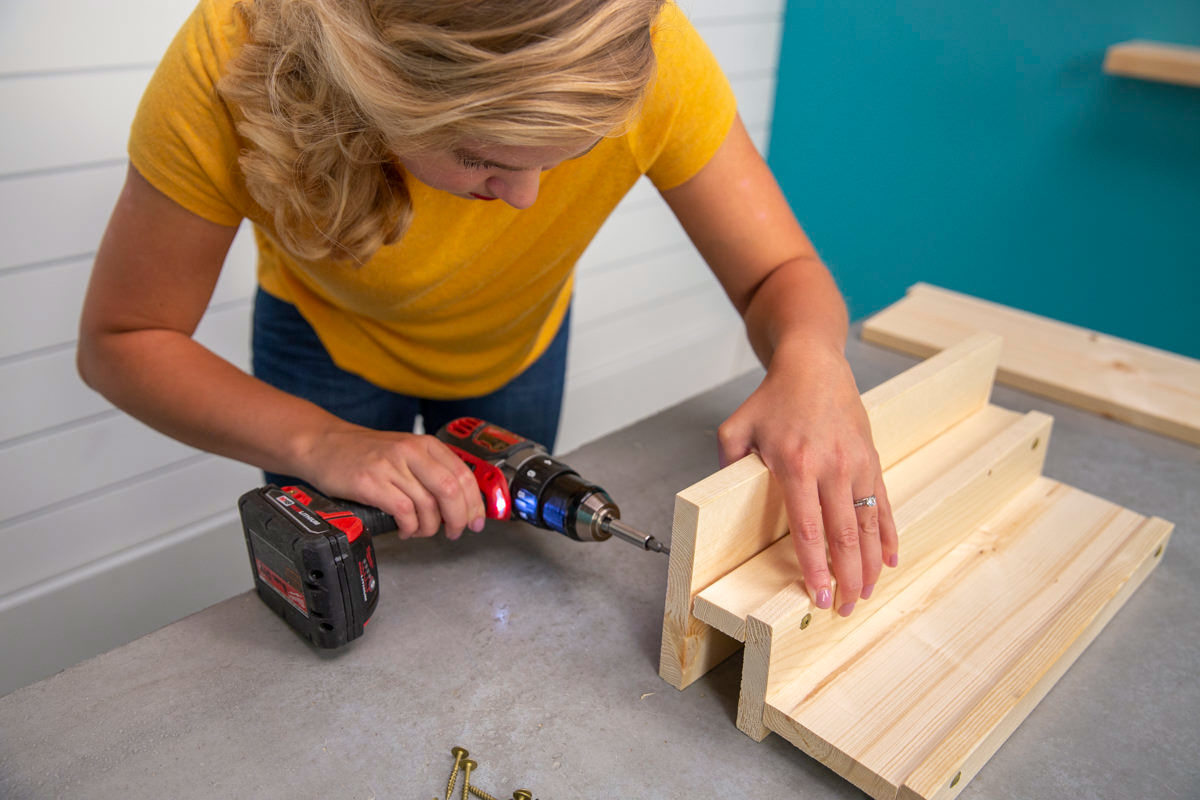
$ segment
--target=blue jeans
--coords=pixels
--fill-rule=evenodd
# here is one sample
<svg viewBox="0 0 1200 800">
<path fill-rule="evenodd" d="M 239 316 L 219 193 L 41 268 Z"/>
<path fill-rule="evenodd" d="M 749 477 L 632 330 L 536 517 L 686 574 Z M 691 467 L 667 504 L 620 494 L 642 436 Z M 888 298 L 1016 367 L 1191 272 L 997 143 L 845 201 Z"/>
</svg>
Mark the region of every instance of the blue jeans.
<svg viewBox="0 0 1200 800">
<path fill-rule="evenodd" d="M 562 403 L 570 312 L 546 352 L 522 373 L 497 391 L 480 397 L 455 400 L 432 400 L 390 392 L 336 366 L 310 325 L 293 306 L 276 298 L 259 288 L 253 314 L 252 365 L 254 376 L 279 389 L 310 401 L 346 421 L 377 430 L 412 431 L 418 414 L 422 417 L 424 430 L 432 434 L 449 421 L 462 416 L 476 416 L 545 445 L 552 452 L 556 438 Z M 281 485 L 300 482 L 296 477 L 264 472 L 267 482 Z"/>
</svg>

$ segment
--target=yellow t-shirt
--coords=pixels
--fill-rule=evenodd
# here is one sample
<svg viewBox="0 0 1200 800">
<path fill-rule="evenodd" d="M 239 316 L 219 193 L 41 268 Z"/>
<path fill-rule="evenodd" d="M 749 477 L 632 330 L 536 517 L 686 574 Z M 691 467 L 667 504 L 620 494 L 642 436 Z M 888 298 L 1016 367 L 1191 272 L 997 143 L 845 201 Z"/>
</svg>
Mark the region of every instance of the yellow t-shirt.
<svg viewBox="0 0 1200 800">
<path fill-rule="evenodd" d="M 466 200 L 407 179 L 415 214 L 407 234 L 360 266 L 345 262 L 300 262 L 278 247 L 272 220 L 248 195 L 237 160 L 246 143 L 236 134 L 234 113 L 213 88 L 247 34 L 232 0 L 202 0 L 170 46 L 146 90 L 133 124 L 129 148 L 132 165 L 154 186 L 192 213 L 230 227 L 247 218 L 253 222 L 259 250 L 258 279 L 265 291 L 295 305 L 317 333 L 336 364 L 388 390 L 439 399 L 478 396 L 500 388 L 540 356 L 557 332 L 570 301 L 575 263 L 606 218 L 639 177 L 645 173 L 660 190 L 680 185 L 707 163 L 727 135 L 735 113 L 735 98 L 714 57 L 676 6 L 667 4 L 653 35 L 659 70 L 639 115 L 623 136 L 605 139 L 586 156 L 563 163 L 542 174 L 538 200 L 521 212 L 502 203 Z"/>
</svg>

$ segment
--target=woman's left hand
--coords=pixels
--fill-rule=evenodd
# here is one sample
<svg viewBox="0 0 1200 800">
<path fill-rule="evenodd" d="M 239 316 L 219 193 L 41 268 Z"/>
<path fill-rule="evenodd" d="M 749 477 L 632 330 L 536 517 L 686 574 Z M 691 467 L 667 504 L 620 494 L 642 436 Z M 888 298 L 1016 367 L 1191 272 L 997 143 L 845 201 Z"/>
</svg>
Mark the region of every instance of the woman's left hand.
<svg viewBox="0 0 1200 800">
<path fill-rule="evenodd" d="M 869 599 L 884 563 L 894 567 L 898 562 L 897 535 L 869 425 L 852 373 L 842 353 L 825 343 L 797 342 L 777 345 L 764 382 L 718 430 L 722 463 L 730 463 L 756 451 L 782 487 L 793 542 L 810 598 L 819 608 L 835 607 L 842 616 L 850 615 L 858 598 Z M 855 507 L 855 501 L 874 496 L 877 504 Z M 836 580 L 836 599 L 832 594 L 829 560 Z"/>
</svg>

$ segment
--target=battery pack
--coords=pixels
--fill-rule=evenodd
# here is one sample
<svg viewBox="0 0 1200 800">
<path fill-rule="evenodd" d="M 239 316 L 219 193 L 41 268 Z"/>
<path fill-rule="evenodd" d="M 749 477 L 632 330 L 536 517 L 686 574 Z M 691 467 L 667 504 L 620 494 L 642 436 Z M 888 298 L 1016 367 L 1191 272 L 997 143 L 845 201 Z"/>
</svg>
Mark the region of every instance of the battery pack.
<svg viewBox="0 0 1200 800">
<path fill-rule="evenodd" d="M 238 502 L 256 591 L 262 600 L 314 646 L 327 649 L 340 647 L 361 636 L 378 600 L 378 572 L 370 536 L 359 519 L 312 490 L 270 485 L 245 493 Z"/>
</svg>

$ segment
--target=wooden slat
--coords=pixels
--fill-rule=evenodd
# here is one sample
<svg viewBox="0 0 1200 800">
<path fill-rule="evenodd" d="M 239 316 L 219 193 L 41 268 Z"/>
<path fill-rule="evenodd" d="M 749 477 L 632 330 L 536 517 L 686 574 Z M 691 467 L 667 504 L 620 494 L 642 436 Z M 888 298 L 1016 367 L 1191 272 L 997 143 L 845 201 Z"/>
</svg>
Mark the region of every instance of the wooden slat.
<svg viewBox="0 0 1200 800">
<path fill-rule="evenodd" d="M 862 399 L 871 421 L 872 436 L 882 467 L 886 469 L 962 420 L 985 406 L 991 393 L 994 376 L 1001 349 L 998 337 L 982 334 L 968 338 L 939 357 L 931 358 L 864 394 Z"/>
<path fill-rule="evenodd" d="M 1093 583 L 1097 590 L 1076 604 L 1071 613 L 1058 616 L 1037 647 L 1029 649 L 1001 681 L 997 682 L 909 777 L 899 796 L 900 800 L 934 799 L 945 800 L 957 794 L 955 787 L 961 787 L 975 775 L 1076 660 L 1159 563 L 1174 527 L 1172 523 L 1153 516 L 1143 523 L 1120 554 L 1105 565 L 1104 571 Z M 1120 586 L 1111 597 L 1104 597 L 1114 584 Z M 1056 644 L 1062 652 L 1050 663 Z M 1087 622 L 1087 618 L 1102 601 L 1104 603 Z M 969 741 L 975 742 L 972 749 L 963 744 Z M 1062 649 L 1062 641 L 1070 641 L 1069 645 Z"/>
<path fill-rule="evenodd" d="M 839 617 L 834 610 L 818 610 L 802 592 L 798 600 L 784 601 L 793 587 L 785 587 L 746 618 L 747 632 L 759 624 L 780 632 L 771 642 L 771 630 L 747 638 L 745 665 L 765 665 L 764 671 L 743 673 L 739 705 L 738 727 L 758 741 L 766 735 L 764 708 L 772 686 L 786 686 L 815 666 L 852 633 L 870 622 L 873 616 L 889 608 L 889 603 L 962 542 L 966 535 L 1038 478 L 1043 466 L 1052 418 L 1033 411 L 1011 424 L 963 460 L 955 452 L 963 447 L 923 448 L 892 469 L 937 476 L 910 499 L 894 509 L 904 563 L 899 569 L 883 571 L 873 594 L 851 617 Z M 794 619 L 796 615 L 811 616 L 805 629 L 784 624 L 779 628 L 779 620 Z M 792 555 L 793 577 L 799 566 Z M 952 438 L 949 432 L 938 439 Z"/>
<path fill-rule="evenodd" d="M 697 594 L 784 535 L 786 518 L 779 489 L 758 457 L 753 454 L 679 493 L 676 500 L 660 662 L 660 676 L 681 690 L 737 648 L 737 642 L 697 619 L 691 611 Z M 980 335 L 864 394 L 863 401 L 874 431 L 881 431 L 876 443 L 885 469 L 919 446 L 986 405 L 998 349 L 993 337 Z M 883 433 L 885 420 L 887 425 L 903 424 L 907 429 L 898 437 Z"/>
<path fill-rule="evenodd" d="M 923 284 L 912 286 L 905 298 L 868 319 L 863 326 L 863 339 L 922 357 L 952 345 L 981 330 L 1003 335 L 1005 342 L 996 379 L 1015 387 L 1194 444 L 1200 444 L 1200 361 Z"/>
<path fill-rule="evenodd" d="M 797 674 L 766 701 L 766 724 L 875 798 L 892 798 L 909 782 L 915 797 L 951 797 L 966 785 L 961 779 L 951 788 L 948 783 L 986 741 L 986 732 L 1016 726 L 1009 717 L 1017 710 L 1028 713 L 1021 700 L 1079 643 L 1129 593 L 1123 590 L 1166 541 L 1163 524 L 1048 479 L 1041 479 L 927 572 L 803 673 Z M 947 784 L 934 785 L 928 775 L 947 776 Z"/>
<path fill-rule="evenodd" d="M 1121 76 L 1196 87 L 1200 87 L 1200 47 L 1193 47 L 1140 40 L 1132 40 L 1110 46 L 1107 50 L 1103 68 L 1106 73 Z"/>
<path fill-rule="evenodd" d="M 739 643 L 697 619 L 691 612 L 695 594 L 785 534 L 787 524 L 780 489 L 756 454 L 740 460 L 676 495 L 660 656 L 660 676 L 676 688 L 683 689 L 733 652 Z"/>
<path fill-rule="evenodd" d="M 1006 433 L 1023 418 L 1015 412 L 989 405 L 967 418 L 884 472 L 884 478 L 897 521 L 910 524 L 921 517 L 910 509 L 910 502 L 920 499 L 922 491 L 936 485 L 932 492 L 952 492 L 960 489 L 964 481 L 956 476 L 973 476 L 994 468 L 1006 458 L 1018 458 L 1025 473 L 1010 485 L 997 485 L 994 481 L 979 489 L 994 494 L 1004 491 L 1013 494 L 1038 475 L 1045 451 L 1043 446 L 1032 452 L 1033 458 L 1026 458 L 1026 441 L 1031 442 L 1045 428 L 1048 435 L 1049 421 L 1039 414 L 1036 422 L 1023 426 L 1029 436 Z M 784 537 L 699 593 L 695 599 L 693 612 L 696 617 L 740 641 L 745 640 L 746 618 L 791 583 L 796 582 L 799 575 L 799 564 L 790 540 Z M 904 563 L 903 571 L 910 572 L 919 557 L 901 537 L 900 553 Z M 920 507 L 923 513 L 928 511 L 930 504 L 926 499 Z M 878 605 L 878 595 L 870 605 Z"/>
</svg>

